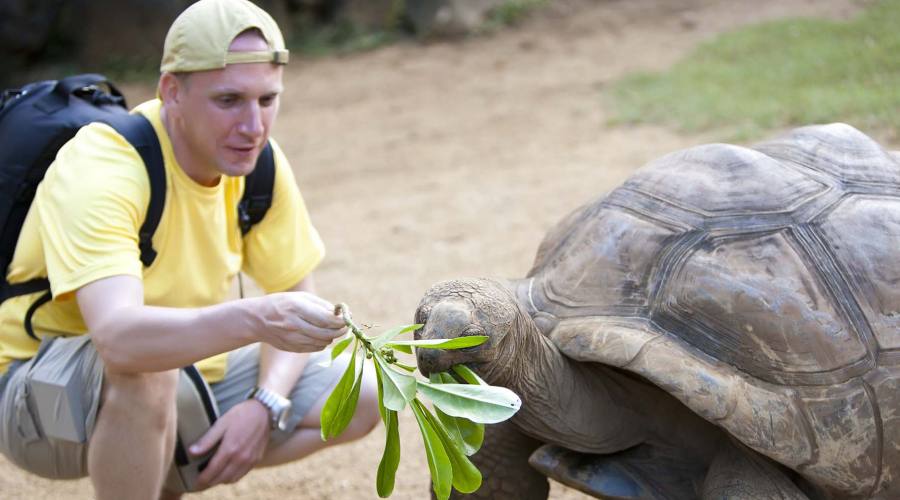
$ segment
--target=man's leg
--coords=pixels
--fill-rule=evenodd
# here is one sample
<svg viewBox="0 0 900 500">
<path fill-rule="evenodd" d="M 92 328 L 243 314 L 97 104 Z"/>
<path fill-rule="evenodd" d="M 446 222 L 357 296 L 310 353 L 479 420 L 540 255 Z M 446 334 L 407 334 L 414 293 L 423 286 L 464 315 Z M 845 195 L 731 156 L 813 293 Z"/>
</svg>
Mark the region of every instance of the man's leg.
<svg viewBox="0 0 900 500">
<path fill-rule="evenodd" d="M 34 358 L 20 365 L 5 377 L 6 387 L 0 399 L 0 449 L 13 463 L 35 474 L 52 479 L 72 479 L 91 474 L 98 498 L 156 498 L 173 454 L 177 371 L 140 375 L 105 373 L 103 363 L 87 336 L 69 338 L 46 338 Z M 83 425 L 87 442 L 53 438 L 56 414 L 42 415 L 47 421 L 41 421 L 40 406 L 54 408 L 57 414 Z M 65 398 L 48 402 L 36 399 L 47 397 L 47 392 L 35 391 L 37 379 L 68 387 Z M 53 404 L 67 404 L 62 408 L 55 408 Z"/>
<path fill-rule="evenodd" d="M 6 377 L 6 388 L 0 400 L 0 450 L 11 462 L 32 473 L 49 479 L 71 479 L 87 476 L 87 442 L 74 441 L 75 435 L 66 429 L 80 426 L 89 440 L 95 421 L 100 397 L 103 369 L 96 352 L 87 336 L 71 338 L 48 337 L 44 339 L 36 356 L 16 366 Z M 65 393 L 64 397 L 56 399 L 53 386 Z M 59 432 L 69 436 L 74 440 L 51 437 Z M 40 407 L 53 409 L 41 417 Z"/>
<path fill-rule="evenodd" d="M 116 373 L 106 368 L 101 396 L 100 409 L 88 451 L 88 469 L 98 499 L 143 498 L 154 500 L 158 497 L 173 457 L 176 426 L 175 396 L 178 382 L 178 370 L 153 373 L 134 374 Z"/>
</svg>

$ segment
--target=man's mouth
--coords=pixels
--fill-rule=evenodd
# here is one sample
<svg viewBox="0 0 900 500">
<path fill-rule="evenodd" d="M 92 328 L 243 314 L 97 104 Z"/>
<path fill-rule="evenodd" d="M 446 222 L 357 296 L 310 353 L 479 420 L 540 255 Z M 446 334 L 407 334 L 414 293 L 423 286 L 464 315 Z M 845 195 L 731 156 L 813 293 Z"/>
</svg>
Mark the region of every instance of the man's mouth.
<svg viewBox="0 0 900 500">
<path fill-rule="evenodd" d="M 254 152 L 257 148 L 253 144 L 248 146 L 228 146 L 228 149 L 240 154 L 249 154 Z"/>
</svg>

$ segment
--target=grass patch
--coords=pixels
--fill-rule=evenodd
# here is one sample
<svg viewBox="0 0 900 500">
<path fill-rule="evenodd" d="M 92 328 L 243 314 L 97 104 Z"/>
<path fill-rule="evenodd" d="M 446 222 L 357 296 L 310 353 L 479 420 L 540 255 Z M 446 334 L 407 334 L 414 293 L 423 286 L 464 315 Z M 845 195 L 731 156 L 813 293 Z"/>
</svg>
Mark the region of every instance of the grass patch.
<svg viewBox="0 0 900 500">
<path fill-rule="evenodd" d="M 612 85 L 610 93 L 616 116 L 613 123 L 664 123 L 687 133 L 721 128 L 725 136 L 737 140 L 756 138 L 771 128 L 838 121 L 847 122 L 861 129 L 890 129 L 896 137 L 900 125 L 900 0 L 883 0 L 851 21 L 839 22 L 817 19 L 794 19 L 760 24 L 722 35 L 697 47 L 693 53 L 662 74 L 642 73 L 628 76 Z"/>
</svg>

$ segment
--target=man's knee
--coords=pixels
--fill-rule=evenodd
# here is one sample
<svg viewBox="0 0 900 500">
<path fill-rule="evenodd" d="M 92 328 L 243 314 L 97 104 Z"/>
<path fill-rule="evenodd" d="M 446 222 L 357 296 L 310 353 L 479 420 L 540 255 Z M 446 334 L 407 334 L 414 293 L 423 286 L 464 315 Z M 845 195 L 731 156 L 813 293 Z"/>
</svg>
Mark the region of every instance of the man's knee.
<svg viewBox="0 0 900 500">
<path fill-rule="evenodd" d="M 164 428 L 171 424 L 176 409 L 175 405 L 179 376 L 179 370 L 170 370 L 162 372 L 138 373 L 122 373 L 106 370 L 104 375 L 100 406 L 101 415 L 105 410 L 115 409 L 119 411 L 131 412 L 139 408 L 142 415 L 149 420 L 154 427 Z"/>
</svg>

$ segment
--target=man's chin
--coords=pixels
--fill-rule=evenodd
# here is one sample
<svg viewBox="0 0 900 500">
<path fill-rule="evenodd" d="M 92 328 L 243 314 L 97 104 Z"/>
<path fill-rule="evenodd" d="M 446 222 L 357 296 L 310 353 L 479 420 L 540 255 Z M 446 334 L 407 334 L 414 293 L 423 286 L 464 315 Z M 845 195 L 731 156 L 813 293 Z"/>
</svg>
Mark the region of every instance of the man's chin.
<svg viewBox="0 0 900 500">
<path fill-rule="evenodd" d="M 237 177 L 249 175 L 255 169 L 257 157 L 254 157 L 252 162 L 244 161 L 246 160 L 228 162 L 223 165 L 222 172 L 224 174 L 231 177 Z"/>
</svg>

